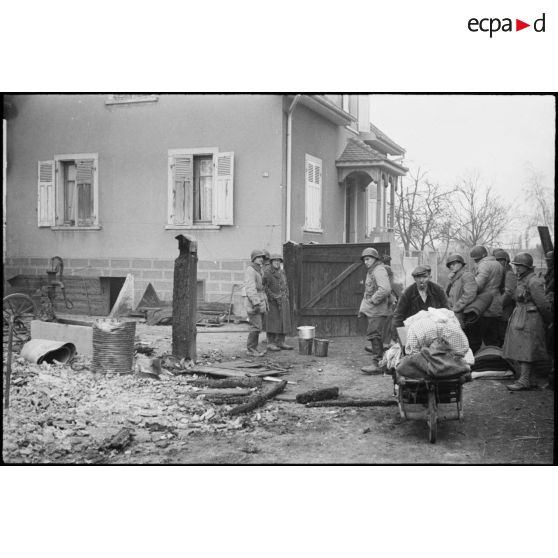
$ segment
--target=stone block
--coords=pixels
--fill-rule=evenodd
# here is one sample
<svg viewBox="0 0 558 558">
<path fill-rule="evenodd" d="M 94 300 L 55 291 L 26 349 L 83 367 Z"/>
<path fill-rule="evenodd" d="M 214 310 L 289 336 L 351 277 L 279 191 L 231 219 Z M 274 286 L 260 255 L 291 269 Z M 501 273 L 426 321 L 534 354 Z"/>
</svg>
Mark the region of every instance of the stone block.
<svg viewBox="0 0 558 558">
<path fill-rule="evenodd" d="M 83 355 L 92 357 L 92 333 L 93 331 L 91 326 L 86 326 L 58 323 L 50 322 L 46 322 L 39 320 L 33 320 L 31 323 L 31 338 L 46 339 L 57 341 L 73 343 L 76 347 L 77 353 Z"/>
</svg>

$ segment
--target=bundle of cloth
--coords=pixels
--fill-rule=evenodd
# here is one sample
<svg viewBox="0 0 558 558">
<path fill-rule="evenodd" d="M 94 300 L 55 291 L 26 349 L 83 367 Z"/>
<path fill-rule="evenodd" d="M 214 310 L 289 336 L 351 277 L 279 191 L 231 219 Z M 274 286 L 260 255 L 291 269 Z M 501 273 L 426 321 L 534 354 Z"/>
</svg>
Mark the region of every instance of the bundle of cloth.
<svg viewBox="0 0 558 558">
<path fill-rule="evenodd" d="M 405 320 L 404 324 L 407 328 L 407 341 L 405 347 L 406 356 L 402 358 L 396 369 L 396 375 L 415 379 L 434 378 L 453 378 L 470 372 L 470 365 L 474 363 L 474 358 L 470 349 L 467 338 L 463 331 L 455 314 L 451 310 L 429 308 L 428 311 L 421 311 Z"/>
</svg>

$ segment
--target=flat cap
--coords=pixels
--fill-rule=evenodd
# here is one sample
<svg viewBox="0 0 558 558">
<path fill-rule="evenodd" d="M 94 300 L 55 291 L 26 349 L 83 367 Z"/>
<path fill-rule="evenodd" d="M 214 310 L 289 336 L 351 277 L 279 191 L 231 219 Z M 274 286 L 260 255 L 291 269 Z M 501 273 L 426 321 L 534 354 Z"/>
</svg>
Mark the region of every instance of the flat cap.
<svg viewBox="0 0 558 558">
<path fill-rule="evenodd" d="M 428 266 L 418 265 L 412 272 L 412 276 L 415 277 L 427 275 L 429 275 L 432 269 Z"/>
</svg>

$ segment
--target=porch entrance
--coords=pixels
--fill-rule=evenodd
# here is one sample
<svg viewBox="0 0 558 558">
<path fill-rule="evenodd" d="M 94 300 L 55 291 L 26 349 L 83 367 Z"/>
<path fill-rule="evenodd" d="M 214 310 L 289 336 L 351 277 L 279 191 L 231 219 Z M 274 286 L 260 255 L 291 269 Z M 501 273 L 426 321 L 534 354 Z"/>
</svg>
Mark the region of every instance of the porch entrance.
<svg viewBox="0 0 558 558">
<path fill-rule="evenodd" d="M 357 314 L 363 294 L 366 269 L 360 259 L 363 248 L 374 247 L 380 255 L 391 253 L 389 243 L 319 244 L 296 244 L 288 242 L 283 248 L 285 271 L 287 275 L 294 326 L 311 325 L 316 326 L 316 335 L 320 337 L 333 337 L 363 335 L 366 329 L 366 319 L 357 319 Z"/>
</svg>

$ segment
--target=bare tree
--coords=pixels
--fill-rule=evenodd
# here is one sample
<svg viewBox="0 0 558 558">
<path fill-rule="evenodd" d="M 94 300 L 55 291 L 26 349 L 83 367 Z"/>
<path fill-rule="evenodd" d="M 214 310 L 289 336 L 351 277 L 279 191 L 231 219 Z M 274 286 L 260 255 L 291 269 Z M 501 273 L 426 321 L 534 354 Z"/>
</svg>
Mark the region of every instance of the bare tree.
<svg viewBox="0 0 558 558">
<path fill-rule="evenodd" d="M 545 185 L 546 177 L 542 172 L 537 171 L 531 163 L 526 163 L 526 178 L 524 182 L 524 189 L 527 195 L 525 197 L 530 210 L 526 216 L 526 231 L 527 239 L 531 236 L 531 231 L 534 227 L 541 226 L 547 226 L 552 236 L 553 235 L 555 222 L 554 195 L 554 191 Z"/>
<path fill-rule="evenodd" d="M 498 197 L 493 192 L 491 186 L 483 184 L 478 171 L 469 173 L 456 187 L 451 201 L 453 210 L 452 218 L 454 226 L 451 234 L 453 239 L 467 246 L 482 245 L 492 245 L 496 244 L 500 236 L 509 225 L 510 210 L 509 206 L 499 201 Z"/>
<path fill-rule="evenodd" d="M 435 184 L 426 179 L 427 172 L 423 171 L 419 167 L 414 174 L 410 173 L 408 182 L 402 185 L 401 191 L 397 192 L 395 215 L 395 231 L 407 251 L 413 249 L 419 251 L 424 251 L 426 247 L 436 248 L 436 244 L 441 241 L 447 241 L 451 226 L 449 209 L 450 205 L 449 201 L 452 191 L 444 190 L 439 184 Z"/>
</svg>

